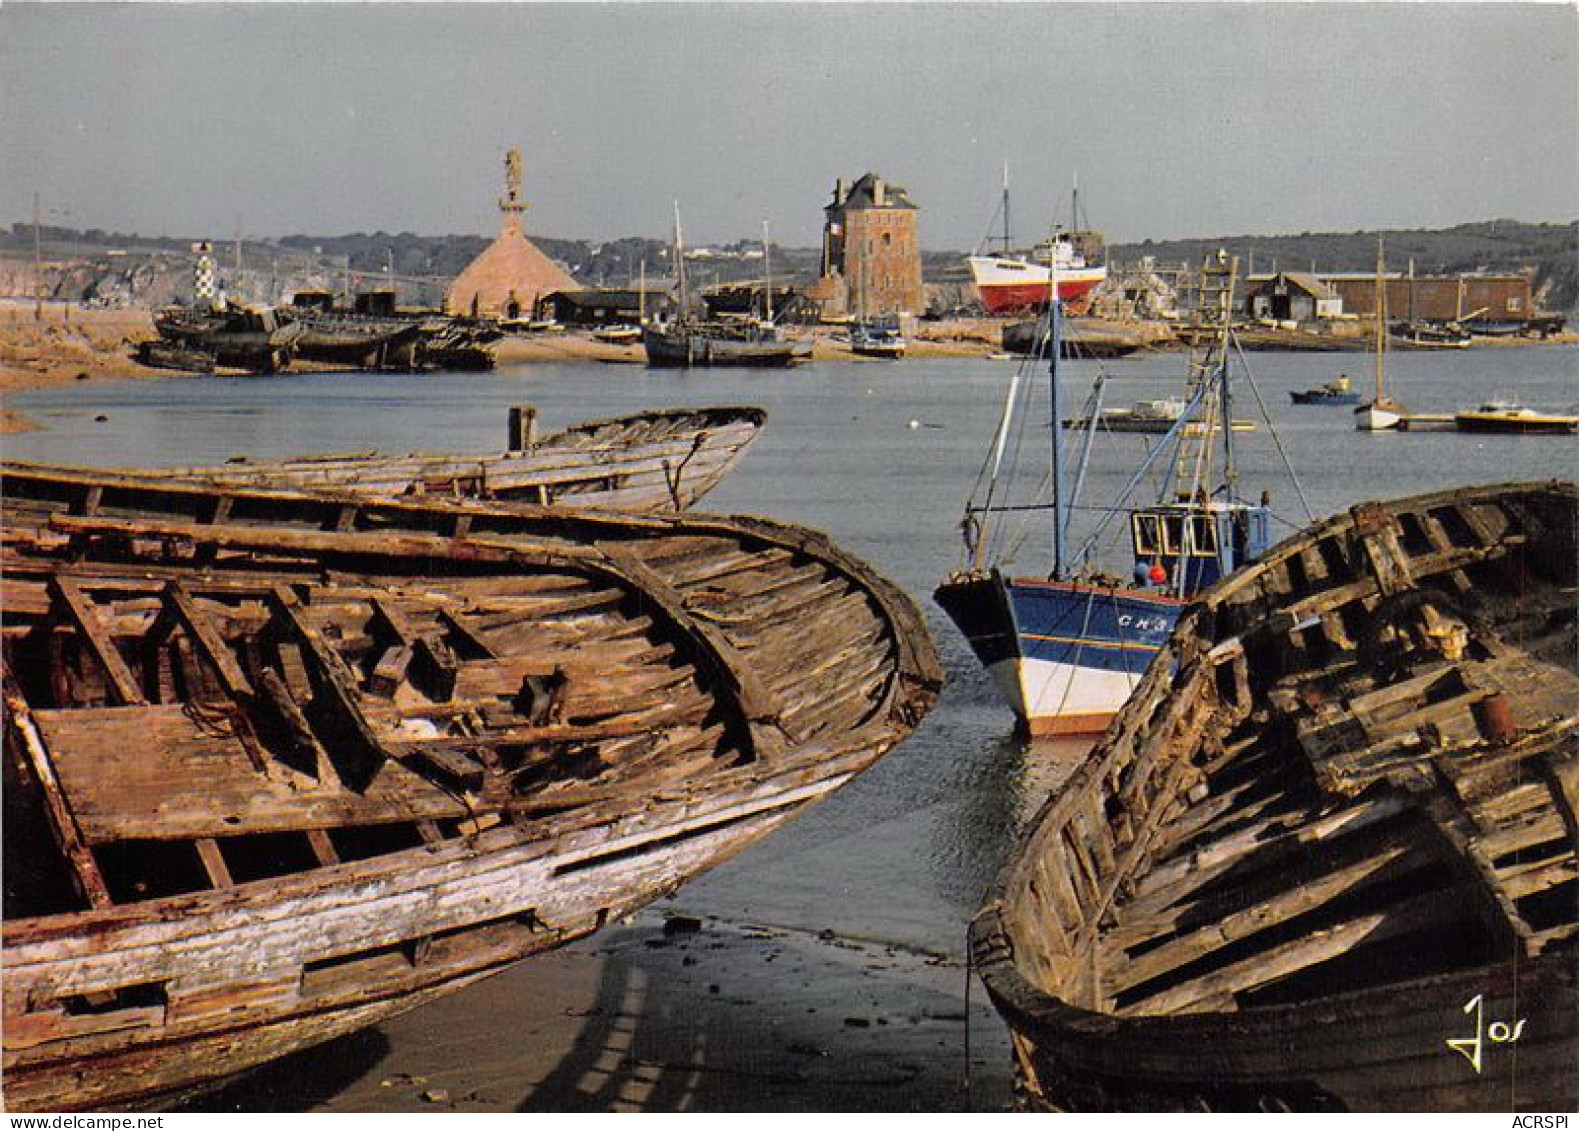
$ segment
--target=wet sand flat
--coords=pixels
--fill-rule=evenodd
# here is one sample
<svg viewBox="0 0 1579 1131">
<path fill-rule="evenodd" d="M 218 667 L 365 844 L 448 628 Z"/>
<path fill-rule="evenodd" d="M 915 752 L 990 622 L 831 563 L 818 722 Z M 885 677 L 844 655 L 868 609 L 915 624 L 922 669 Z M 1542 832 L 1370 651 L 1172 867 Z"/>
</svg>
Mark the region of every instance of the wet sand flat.
<svg viewBox="0 0 1579 1131">
<path fill-rule="evenodd" d="M 391 1022 L 273 1064 L 176 1111 L 459 1112 L 557 1111 L 561 1112 L 806 1110 L 893 1111 L 1004 1110 L 1010 1099 L 1010 1060 L 1006 1033 L 976 984 L 967 1011 L 965 970 L 957 959 L 870 941 L 686 916 L 663 906 L 640 913 L 628 924 L 517 966 L 478 986 Z M 665 931 L 666 917 L 691 930 Z"/>
</svg>

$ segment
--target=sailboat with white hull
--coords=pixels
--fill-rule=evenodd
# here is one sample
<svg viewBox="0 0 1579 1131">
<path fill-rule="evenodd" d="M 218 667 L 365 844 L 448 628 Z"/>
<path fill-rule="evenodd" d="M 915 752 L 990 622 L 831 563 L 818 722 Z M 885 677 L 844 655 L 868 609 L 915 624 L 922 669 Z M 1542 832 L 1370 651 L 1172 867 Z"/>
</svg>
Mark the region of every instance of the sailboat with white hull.
<svg viewBox="0 0 1579 1131">
<path fill-rule="evenodd" d="M 1407 411 L 1401 403 L 1385 395 L 1383 391 L 1384 363 L 1387 339 L 1387 303 L 1383 248 L 1379 241 L 1378 246 L 1375 292 L 1375 389 L 1373 399 L 1355 409 L 1356 429 L 1362 431 L 1386 431 L 1400 429 Z"/>
<path fill-rule="evenodd" d="M 959 628 L 1015 712 L 1023 728 L 1033 734 L 1099 733 L 1131 694 L 1192 596 L 1257 556 L 1271 543 L 1268 500 L 1251 504 L 1236 494 L 1232 429 L 1219 426 L 1229 418 L 1229 323 L 1236 262 L 1219 254 L 1209 264 L 1203 283 L 1203 317 L 1217 331 L 1202 359 L 1191 363 L 1185 412 L 1146 459 L 1079 551 L 1068 551 L 1068 521 L 1089 461 L 1092 428 L 1084 430 L 1074 491 L 1066 489 L 1064 466 L 1071 461 L 1055 424 L 1052 443 L 1051 504 L 1011 505 L 995 499 L 1017 391 L 1011 390 L 992 455 L 985 501 L 966 505 L 968 565 L 936 590 L 934 598 Z M 1010 577 L 1004 561 L 988 562 L 987 542 L 999 536 L 997 519 L 1010 512 L 1050 511 L 1053 517 L 1051 570 L 1043 577 Z M 1090 560 L 1097 541 L 1111 521 L 1122 515 L 1128 518 L 1133 569 L 1129 583 L 1099 572 Z M 1126 509 L 1126 500 L 1155 461 L 1168 452 L 1175 465 L 1158 503 Z M 1059 421 L 1059 378 L 1062 308 L 1055 280 L 1048 353 L 1053 422 Z M 1216 488 L 1210 486 L 1215 444 L 1221 439 L 1223 460 Z M 1100 408 L 1100 381 L 1089 411 L 1094 418 Z"/>
</svg>

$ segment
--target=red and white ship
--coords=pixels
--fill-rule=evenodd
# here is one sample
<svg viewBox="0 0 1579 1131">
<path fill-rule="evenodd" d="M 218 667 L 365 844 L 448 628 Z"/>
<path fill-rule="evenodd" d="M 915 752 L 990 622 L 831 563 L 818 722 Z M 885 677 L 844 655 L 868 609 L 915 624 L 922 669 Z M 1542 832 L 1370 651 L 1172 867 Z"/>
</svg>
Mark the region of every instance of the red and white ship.
<svg viewBox="0 0 1579 1131">
<path fill-rule="evenodd" d="M 1070 238 L 1060 235 L 1039 245 L 1031 255 L 971 255 L 968 260 L 981 303 L 989 314 L 998 315 L 1044 307 L 1049 299 L 1051 268 L 1055 265 L 1058 271 L 1061 299 L 1068 313 L 1083 314 L 1088 310 L 1094 289 L 1108 276 L 1105 264 L 1089 265 Z"/>
</svg>

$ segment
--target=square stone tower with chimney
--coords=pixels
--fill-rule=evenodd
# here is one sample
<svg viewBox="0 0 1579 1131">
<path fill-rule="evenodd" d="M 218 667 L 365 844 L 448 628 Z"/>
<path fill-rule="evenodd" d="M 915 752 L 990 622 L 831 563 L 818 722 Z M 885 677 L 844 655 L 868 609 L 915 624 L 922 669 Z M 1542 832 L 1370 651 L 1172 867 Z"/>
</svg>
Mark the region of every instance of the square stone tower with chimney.
<svg viewBox="0 0 1579 1131">
<path fill-rule="evenodd" d="M 823 284 L 833 283 L 836 275 L 841 286 L 821 286 L 817 289 L 829 295 L 841 289 L 845 297 L 845 312 L 860 319 L 923 312 L 925 305 L 921 259 L 917 230 L 918 207 L 909 199 L 905 189 L 869 172 L 848 187 L 842 178 L 836 182 L 832 202 L 825 207 Z"/>
</svg>

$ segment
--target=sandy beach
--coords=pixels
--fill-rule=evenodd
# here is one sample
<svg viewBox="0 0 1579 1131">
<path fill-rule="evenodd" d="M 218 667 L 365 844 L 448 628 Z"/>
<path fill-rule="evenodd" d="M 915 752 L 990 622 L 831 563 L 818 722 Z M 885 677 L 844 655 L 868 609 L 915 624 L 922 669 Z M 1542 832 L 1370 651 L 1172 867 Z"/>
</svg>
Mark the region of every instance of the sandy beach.
<svg viewBox="0 0 1579 1131">
<path fill-rule="evenodd" d="M 0 395 L 75 381 L 202 377 L 198 374 L 143 366 L 131 358 L 138 343 L 155 337 L 151 311 L 136 309 L 88 309 L 65 303 L 46 303 L 39 318 L 32 303 L 13 302 L 0 307 Z M 578 362 L 623 365 L 645 364 L 640 344 L 616 345 L 600 341 L 589 331 L 563 330 L 508 336 L 492 348 L 497 364 L 502 367 L 525 364 Z M 980 318 L 921 323 L 908 339 L 907 359 L 983 358 L 1000 353 L 1004 319 Z M 853 361 L 879 366 L 893 365 L 893 361 L 859 357 L 850 349 L 845 330 L 835 325 L 794 329 L 793 334 L 813 339 L 813 361 Z M 38 425 L 13 409 L 0 407 L 0 434 L 30 431 Z M 1476 346 L 1503 347 L 1534 344 L 1533 339 L 1484 339 Z M 1159 336 L 1162 323 L 1143 327 L 1153 349 L 1168 344 Z M 1569 332 L 1550 339 L 1555 342 L 1579 341 L 1579 334 Z M 334 367 L 298 362 L 297 368 L 320 370 Z"/>
<path fill-rule="evenodd" d="M 131 355 L 137 343 L 155 336 L 151 316 L 147 310 L 89 310 L 69 304 L 45 303 L 41 318 L 32 303 L 0 306 L 0 400 L 15 392 L 82 380 L 172 376 L 170 372 L 150 369 L 133 361 Z M 10 408 L 0 407 L 0 434 L 32 430 L 36 424 Z"/>
</svg>

